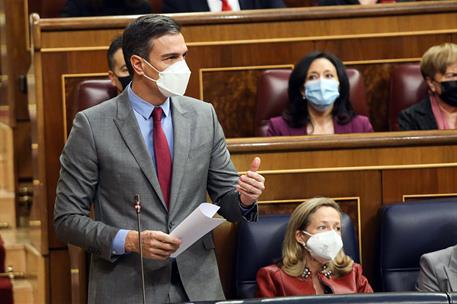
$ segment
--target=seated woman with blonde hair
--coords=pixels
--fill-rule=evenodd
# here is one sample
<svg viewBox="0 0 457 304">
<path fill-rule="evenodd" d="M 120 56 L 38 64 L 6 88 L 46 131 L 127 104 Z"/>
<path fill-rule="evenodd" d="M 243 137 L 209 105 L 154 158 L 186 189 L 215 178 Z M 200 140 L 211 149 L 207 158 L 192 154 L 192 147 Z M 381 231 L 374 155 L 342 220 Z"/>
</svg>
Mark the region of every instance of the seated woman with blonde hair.
<svg viewBox="0 0 457 304">
<path fill-rule="evenodd" d="M 341 235 L 341 210 L 338 204 L 328 198 L 313 198 L 299 205 L 292 214 L 288 225 L 283 245 L 281 263 L 267 266 L 260 269 L 257 274 L 258 297 L 273 297 L 307 295 L 330 294 L 365 293 L 373 292 L 368 280 L 363 276 L 361 266 L 344 253 Z"/>
</svg>

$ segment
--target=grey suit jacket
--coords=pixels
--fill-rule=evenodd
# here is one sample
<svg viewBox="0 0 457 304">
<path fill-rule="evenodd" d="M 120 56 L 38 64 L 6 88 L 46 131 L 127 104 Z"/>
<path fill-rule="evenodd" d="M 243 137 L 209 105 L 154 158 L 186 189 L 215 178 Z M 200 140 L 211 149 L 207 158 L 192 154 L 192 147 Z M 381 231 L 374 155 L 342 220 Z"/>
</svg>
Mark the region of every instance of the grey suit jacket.
<svg viewBox="0 0 457 304">
<path fill-rule="evenodd" d="M 61 165 L 54 215 L 56 233 L 62 240 L 84 248 L 92 254 L 89 283 L 89 303 L 141 303 L 139 265 L 139 254 L 112 255 L 112 241 L 119 229 L 136 230 L 136 215 L 132 202 L 135 194 L 140 194 L 142 203 L 142 229 L 147 230 L 157 230 L 168 233 L 205 200 L 207 190 L 213 202 L 221 206 L 219 214 L 231 221 L 237 221 L 242 219 L 239 203 L 239 196 L 234 187 L 238 180 L 238 175 L 230 159 L 222 129 L 211 104 L 187 97 L 172 97 L 171 106 L 174 134 L 174 151 L 170 211 L 166 210 L 156 173 L 155 166 L 148 153 L 130 103 L 126 89 L 121 95 L 77 114 L 70 134 L 60 159 Z M 212 237 L 209 233 L 179 256 L 176 261 L 185 290 L 191 301 L 224 299 L 217 267 Z M 161 303 L 167 300 L 170 285 L 171 269 L 170 261 L 145 260 L 146 295 L 150 303 Z M 95 211 L 95 220 L 88 217 L 92 204 Z"/>
<path fill-rule="evenodd" d="M 457 292 L 457 245 L 445 249 L 423 255 L 420 260 L 420 271 L 416 285 L 416 289 L 419 291 L 434 292 Z"/>
</svg>

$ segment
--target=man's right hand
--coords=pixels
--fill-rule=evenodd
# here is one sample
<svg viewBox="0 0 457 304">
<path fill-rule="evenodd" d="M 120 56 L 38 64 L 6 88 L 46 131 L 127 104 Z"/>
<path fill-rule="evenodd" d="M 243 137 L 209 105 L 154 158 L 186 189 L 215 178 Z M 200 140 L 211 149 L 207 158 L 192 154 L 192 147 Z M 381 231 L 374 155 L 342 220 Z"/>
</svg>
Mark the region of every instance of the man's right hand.
<svg viewBox="0 0 457 304">
<path fill-rule="evenodd" d="M 179 247 L 182 241 L 178 239 L 160 231 L 153 231 L 147 230 L 141 232 L 142 248 L 144 258 L 160 260 L 165 260 L 169 258 L 171 254 L 175 252 Z M 134 252 L 139 253 L 138 232 L 132 230 L 128 232 L 125 242 L 125 249 L 126 253 L 130 252 Z"/>
</svg>

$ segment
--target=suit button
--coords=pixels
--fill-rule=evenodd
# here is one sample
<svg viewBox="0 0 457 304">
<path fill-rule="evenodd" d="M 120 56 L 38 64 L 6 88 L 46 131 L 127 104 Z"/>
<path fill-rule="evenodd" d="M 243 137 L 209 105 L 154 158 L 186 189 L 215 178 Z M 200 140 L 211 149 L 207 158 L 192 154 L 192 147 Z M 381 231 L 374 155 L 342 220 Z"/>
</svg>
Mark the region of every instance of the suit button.
<svg viewBox="0 0 457 304">
<path fill-rule="evenodd" d="M 172 222 L 171 221 L 168 225 L 169 229 L 171 230 L 173 227 L 174 226 Z"/>
</svg>

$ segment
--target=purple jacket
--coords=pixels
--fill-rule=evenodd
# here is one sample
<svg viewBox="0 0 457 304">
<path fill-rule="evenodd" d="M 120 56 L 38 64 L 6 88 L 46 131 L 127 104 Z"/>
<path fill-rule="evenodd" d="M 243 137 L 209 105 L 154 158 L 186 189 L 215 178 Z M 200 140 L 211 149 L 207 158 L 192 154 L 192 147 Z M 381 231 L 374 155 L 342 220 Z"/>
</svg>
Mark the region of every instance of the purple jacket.
<svg viewBox="0 0 457 304">
<path fill-rule="evenodd" d="M 306 126 L 299 128 L 293 128 L 289 127 L 286 121 L 280 116 L 269 119 L 268 125 L 267 136 L 291 136 L 306 135 Z M 350 133 L 358 133 L 373 132 L 373 129 L 369 121 L 368 117 L 360 115 L 356 115 L 349 123 L 343 125 L 339 124 L 334 120 L 334 124 L 335 134 Z"/>
</svg>

